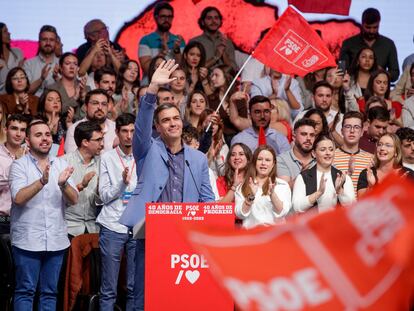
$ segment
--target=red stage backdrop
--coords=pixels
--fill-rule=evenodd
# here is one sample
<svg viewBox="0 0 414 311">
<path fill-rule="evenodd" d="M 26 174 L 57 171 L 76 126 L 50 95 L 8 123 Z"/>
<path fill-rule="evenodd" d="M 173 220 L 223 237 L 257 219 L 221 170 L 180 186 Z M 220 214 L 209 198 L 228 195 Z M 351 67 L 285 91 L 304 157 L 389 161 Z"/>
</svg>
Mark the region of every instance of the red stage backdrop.
<svg viewBox="0 0 414 311">
<path fill-rule="evenodd" d="M 224 1 L 218 0 L 174 0 L 170 2 L 175 10 L 175 15 L 171 32 L 182 35 L 187 42 L 191 38 L 202 33 L 202 31 L 198 26 L 197 21 L 203 9 L 208 6 L 214 6 L 220 9 L 223 16 L 223 25 L 220 30 L 230 38 L 239 49 L 247 53 L 251 53 L 256 46 L 261 32 L 266 29 L 272 27 L 275 21 L 278 17 L 278 7 L 264 4 L 259 1 L 228 0 Z M 138 50 L 138 43 L 143 36 L 155 30 L 155 23 L 153 19 L 153 4 L 147 10 L 139 15 L 131 21 L 126 23 L 117 35 L 116 40 L 121 46 L 125 47 L 129 57 L 137 60 Z M 316 21 L 310 22 L 313 28 L 321 30 L 324 41 L 335 57 L 339 57 L 339 49 L 344 38 L 347 38 L 359 32 L 358 24 L 351 20 L 344 21 L 334 20 L 321 23 Z"/>
</svg>

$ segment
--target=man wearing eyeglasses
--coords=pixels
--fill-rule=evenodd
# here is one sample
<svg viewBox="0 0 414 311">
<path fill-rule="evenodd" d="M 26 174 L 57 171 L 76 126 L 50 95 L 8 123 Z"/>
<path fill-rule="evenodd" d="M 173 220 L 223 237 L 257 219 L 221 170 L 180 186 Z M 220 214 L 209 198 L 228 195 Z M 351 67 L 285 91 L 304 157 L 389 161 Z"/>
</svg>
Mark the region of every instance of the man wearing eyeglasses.
<svg viewBox="0 0 414 311">
<path fill-rule="evenodd" d="M 363 134 L 364 115 L 360 112 L 354 111 L 345 112 L 343 119 L 341 132 L 343 137 L 343 145 L 336 149 L 333 166 L 345 173 L 345 172 L 351 177 L 355 192 L 356 193 L 358 178 L 362 170 L 370 166 L 372 159 L 372 154 L 362 150 L 359 147 L 359 142 Z"/>
<path fill-rule="evenodd" d="M 103 145 L 104 143 L 103 152 L 113 149 L 114 145 L 114 141 L 116 137 L 115 128 L 115 122 L 107 118 L 108 112 L 108 107 L 110 98 L 106 91 L 101 89 L 95 89 L 95 90 L 88 92 L 85 98 L 86 117 L 76 122 L 71 126 L 69 127 L 66 135 L 65 148 L 65 152 L 68 153 L 75 151 L 77 147 L 74 136 L 77 125 L 82 122 L 89 121 L 95 121 L 100 124 L 103 134 Z"/>
<path fill-rule="evenodd" d="M 39 43 L 37 56 L 25 61 L 23 67 L 28 77 L 30 84 L 29 93 L 38 96 L 40 96 L 47 87 L 55 83 L 54 75 L 53 72 L 58 68 L 59 60 L 55 55 L 55 51 L 57 36 L 57 32 L 55 27 L 50 25 L 43 25 L 39 32 Z"/>
<path fill-rule="evenodd" d="M 166 59 L 175 59 L 176 63 L 180 63 L 181 58 L 181 54 L 184 48 L 185 43 L 181 36 L 173 34 L 169 31 L 171 28 L 174 16 L 174 8 L 167 2 L 159 2 L 154 9 L 154 18 L 157 25 L 157 30 L 143 37 L 142 38 L 139 43 L 139 49 L 138 54 L 139 60 L 145 75 L 147 75 L 152 58 L 160 56 Z"/>
<path fill-rule="evenodd" d="M 251 149 L 252 153 L 255 151 L 258 146 L 259 132 L 261 127 L 263 128 L 266 139 L 266 144 L 272 147 L 278 155 L 286 151 L 290 150 L 290 146 L 286 137 L 275 129 L 269 128 L 271 117 L 271 104 L 269 99 L 264 96 L 258 95 L 251 98 L 249 102 L 249 109 L 251 118 L 252 126 L 235 135 L 231 141 L 231 145 L 238 143 L 244 143 Z"/>
<path fill-rule="evenodd" d="M 99 233 L 99 228 L 95 221 L 97 213 L 96 208 L 96 203 L 100 202 L 98 194 L 98 180 L 100 164 L 100 153 L 103 148 L 103 134 L 100 124 L 95 121 L 86 121 L 80 123 L 75 129 L 74 134 L 77 150 L 65 155 L 64 158 L 68 164 L 74 168 L 72 178 L 79 193 L 78 203 L 74 205 L 67 204 L 65 211 L 65 217 L 67 225 L 69 237 L 74 237 L 86 233 Z"/>
<path fill-rule="evenodd" d="M 122 61 L 125 55 L 124 56 L 123 48 L 117 43 L 109 40 L 109 33 L 108 28 L 102 20 L 98 19 L 93 19 L 85 24 L 84 29 L 84 35 L 87 42 L 78 47 L 76 53 L 78 57 L 79 63 L 80 65 L 84 59 L 91 49 L 98 41 L 102 42 L 101 46 L 106 55 L 108 54 L 110 49 L 119 60 Z"/>
</svg>

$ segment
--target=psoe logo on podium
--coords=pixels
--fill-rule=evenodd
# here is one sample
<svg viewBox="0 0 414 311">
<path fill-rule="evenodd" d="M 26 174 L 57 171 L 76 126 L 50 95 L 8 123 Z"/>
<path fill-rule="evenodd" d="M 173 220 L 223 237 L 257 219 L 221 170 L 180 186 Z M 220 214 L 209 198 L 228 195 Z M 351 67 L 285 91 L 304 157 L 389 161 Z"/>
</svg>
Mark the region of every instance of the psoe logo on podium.
<svg viewBox="0 0 414 311">
<path fill-rule="evenodd" d="M 174 271 L 178 271 L 177 276 L 175 281 L 175 285 L 179 285 L 186 280 L 189 284 L 194 284 L 198 281 L 201 276 L 203 269 L 208 269 L 209 265 L 203 255 L 195 254 L 171 254 L 171 267 Z"/>
</svg>

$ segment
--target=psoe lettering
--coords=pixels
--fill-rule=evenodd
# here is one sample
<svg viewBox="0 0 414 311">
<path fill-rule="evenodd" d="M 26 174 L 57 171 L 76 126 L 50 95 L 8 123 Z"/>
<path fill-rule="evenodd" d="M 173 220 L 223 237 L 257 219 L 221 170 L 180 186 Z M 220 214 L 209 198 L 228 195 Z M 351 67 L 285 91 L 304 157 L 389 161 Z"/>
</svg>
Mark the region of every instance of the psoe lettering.
<svg viewBox="0 0 414 311">
<path fill-rule="evenodd" d="M 307 307 L 314 307 L 325 303 L 332 299 L 333 295 L 330 289 L 323 287 L 319 279 L 318 271 L 311 267 L 294 272 L 291 277 L 275 277 L 266 283 L 255 281 L 244 282 L 234 278 L 226 278 L 225 285 L 230 291 L 237 302 L 243 309 L 256 305 L 258 310 L 268 311 L 287 310 L 300 310 Z"/>
<path fill-rule="evenodd" d="M 171 268 L 173 269 L 177 266 L 178 266 L 182 269 L 186 269 L 190 267 L 193 269 L 202 268 L 209 268 L 207 261 L 204 257 L 203 255 L 194 254 L 188 255 L 190 254 L 172 254 L 171 257 Z"/>
</svg>

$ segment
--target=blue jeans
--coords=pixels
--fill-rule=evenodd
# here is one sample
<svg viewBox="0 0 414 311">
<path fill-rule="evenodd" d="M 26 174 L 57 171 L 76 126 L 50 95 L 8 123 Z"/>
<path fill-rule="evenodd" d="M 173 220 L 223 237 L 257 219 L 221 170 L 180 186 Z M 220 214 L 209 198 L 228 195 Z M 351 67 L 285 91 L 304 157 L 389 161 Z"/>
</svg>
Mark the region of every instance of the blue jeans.
<svg viewBox="0 0 414 311">
<path fill-rule="evenodd" d="M 57 251 L 27 251 L 13 246 L 12 250 L 14 258 L 16 283 L 14 299 L 14 311 L 24 311 L 33 309 L 33 302 L 38 283 L 40 295 L 38 311 L 49 311 L 56 310 L 57 294 L 58 293 L 57 286 L 65 250 Z"/>
<path fill-rule="evenodd" d="M 135 306 L 136 310 L 144 310 L 144 300 L 145 278 L 145 239 L 137 239 L 136 242 L 136 251 L 135 258 L 136 264 L 135 275 L 134 298 Z"/>
<path fill-rule="evenodd" d="M 128 234 L 123 234 L 112 231 L 101 225 L 99 243 L 101 258 L 101 277 L 100 300 L 100 310 L 104 311 L 108 310 L 113 311 L 117 296 L 117 288 L 121 259 L 125 249 L 127 257 L 127 297 L 126 310 L 128 311 L 133 310 L 134 304 L 134 292 L 135 256 L 135 251 L 136 241 Z"/>
</svg>

